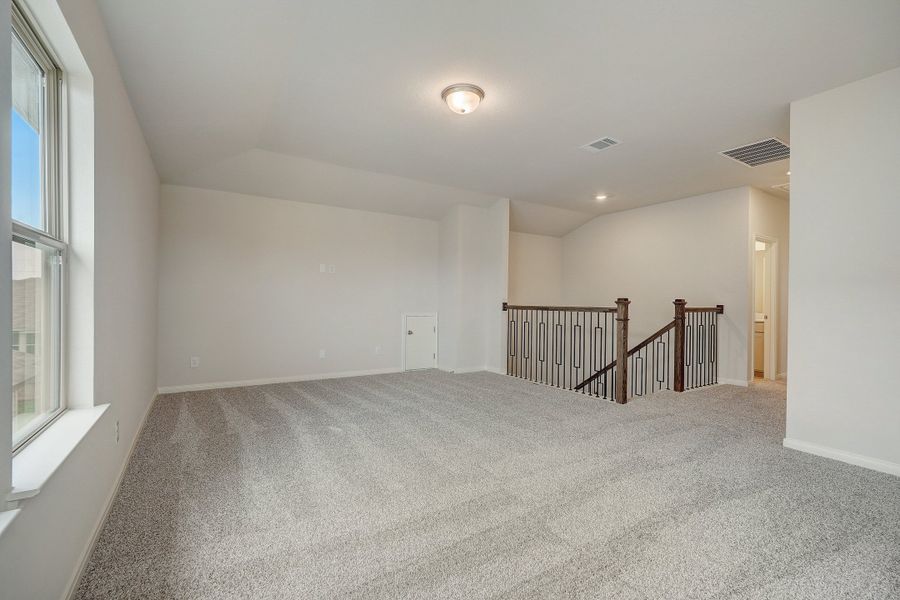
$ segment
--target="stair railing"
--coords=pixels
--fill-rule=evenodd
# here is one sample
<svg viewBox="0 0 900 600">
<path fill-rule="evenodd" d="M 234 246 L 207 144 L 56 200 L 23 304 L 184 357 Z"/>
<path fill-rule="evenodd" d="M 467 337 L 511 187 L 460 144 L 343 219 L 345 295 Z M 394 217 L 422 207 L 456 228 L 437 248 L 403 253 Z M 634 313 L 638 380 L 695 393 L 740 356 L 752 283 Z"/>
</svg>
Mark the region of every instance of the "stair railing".
<svg viewBox="0 0 900 600">
<path fill-rule="evenodd" d="M 675 312 L 674 319 L 631 349 L 627 351 L 628 299 L 624 299 L 624 310 L 617 314 L 617 332 L 621 331 L 623 335 L 617 338 L 617 350 L 615 358 L 573 388 L 579 392 L 615 371 L 617 384 L 615 400 L 620 403 L 626 403 L 628 397 L 641 396 L 665 389 L 673 389 L 678 392 L 718 383 L 718 315 L 724 314 L 724 306 L 708 307 L 687 307 L 684 299 L 674 300 Z M 617 308 L 623 308 L 617 301 Z"/>
<path fill-rule="evenodd" d="M 574 390 L 579 382 L 596 372 L 627 348 L 628 300 L 624 298 L 617 300 L 615 307 L 543 306 L 503 304 L 503 310 L 507 312 L 507 374 L 535 382 L 570 390 Z M 577 389 L 583 393 L 623 403 L 627 392 L 627 364 L 623 369 L 612 372 L 605 371 Z"/>
<path fill-rule="evenodd" d="M 718 383 L 718 316 L 724 313 L 724 305 L 712 307 L 687 307 L 684 299 L 677 299 L 675 303 L 676 340 L 675 349 L 676 353 L 674 390 L 679 392 Z M 681 352 L 680 360 L 677 355 L 679 348 Z"/>
</svg>

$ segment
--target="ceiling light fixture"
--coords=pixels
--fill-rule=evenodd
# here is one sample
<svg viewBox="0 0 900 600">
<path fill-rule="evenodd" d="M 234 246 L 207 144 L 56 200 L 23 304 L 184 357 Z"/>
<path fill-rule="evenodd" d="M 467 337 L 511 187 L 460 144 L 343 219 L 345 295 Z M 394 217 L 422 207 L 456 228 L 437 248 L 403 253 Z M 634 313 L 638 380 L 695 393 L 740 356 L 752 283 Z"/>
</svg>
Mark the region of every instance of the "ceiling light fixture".
<svg viewBox="0 0 900 600">
<path fill-rule="evenodd" d="M 454 84 L 445 88 L 441 94 L 442 99 L 446 102 L 451 111 L 458 114 L 468 114 L 475 111 L 484 97 L 484 91 L 478 86 L 471 84 Z"/>
<path fill-rule="evenodd" d="M 605 194 L 599 194 L 595 196 L 595 200 L 599 201 L 603 201 L 607 199 L 609 197 Z"/>
</svg>

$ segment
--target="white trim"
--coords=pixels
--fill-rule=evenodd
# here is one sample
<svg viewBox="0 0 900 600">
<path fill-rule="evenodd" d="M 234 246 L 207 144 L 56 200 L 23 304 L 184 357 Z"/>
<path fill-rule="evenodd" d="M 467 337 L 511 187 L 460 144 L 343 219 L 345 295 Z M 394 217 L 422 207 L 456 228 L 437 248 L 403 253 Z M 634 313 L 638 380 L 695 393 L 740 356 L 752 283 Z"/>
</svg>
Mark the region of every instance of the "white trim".
<svg viewBox="0 0 900 600">
<path fill-rule="evenodd" d="M 777 373 L 776 379 L 780 381 L 786 381 L 787 379 L 787 372 Z"/>
<path fill-rule="evenodd" d="M 479 372 L 489 372 L 503 375 L 507 375 L 505 370 L 493 367 L 485 366 L 480 366 L 476 367 L 448 368 L 439 367 L 440 370 L 448 373 L 457 374 L 465 374 Z"/>
<path fill-rule="evenodd" d="M 80 559 L 73 572 L 63 598 L 69 600 L 73 597 L 79 582 L 87 566 L 89 558 L 99 537 L 115 498 L 118 492 L 125 473 L 150 412 L 158 397 L 156 394 L 149 403 L 135 434 L 132 440 L 131 445 L 112 488 L 107 498 L 102 512 L 94 526 L 93 532 L 83 551 Z"/>
<path fill-rule="evenodd" d="M 257 386 L 262 385 L 342 378 L 395 373 L 400 373 L 401 369 L 393 367 L 389 368 L 338 372 L 310 374 L 249 380 L 245 380 L 221 382 L 214 382 L 158 387 L 158 393 L 163 394 L 220 389 Z"/>
<path fill-rule="evenodd" d="M 439 333 L 438 322 L 438 313 L 434 312 L 415 312 L 411 313 L 401 313 L 401 371 L 406 371 L 406 341 L 408 328 L 407 325 L 407 317 L 432 317 L 434 320 L 434 331 L 435 335 L 434 342 L 434 350 L 433 354 L 434 358 L 431 369 L 437 367 L 438 363 L 438 351 L 439 347 L 438 338 Z"/>
<path fill-rule="evenodd" d="M 786 448 L 803 452 L 827 458 L 900 477 L 900 464 L 853 453 L 785 437 L 782 444 Z"/>
<path fill-rule="evenodd" d="M 18 516 L 22 509 L 18 508 L 11 509 L 5 510 L 0 511 L 0 538 L 2 535 L 7 526 Z"/>
<path fill-rule="evenodd" d="M 745 380 L 732 379 L 724 378 L 720 378 L 718 382 L 719 385 L 731 385 L 743 387 L 749 387 L 749 381 Z"/>
<path fill-rule="evenodd" d="M 15 502 L 36 496 L 47 482 L 97 423 L 110 405 L 105 404 L 90 408 L 80 409 L 70 409 L 62 412 L 48 428 L 42 430 L 42 435 L 33 438 L 31 443 L 24 447 L 12 459 L 12 488 L 6 497 L 6 502 Z"/>
</svg>

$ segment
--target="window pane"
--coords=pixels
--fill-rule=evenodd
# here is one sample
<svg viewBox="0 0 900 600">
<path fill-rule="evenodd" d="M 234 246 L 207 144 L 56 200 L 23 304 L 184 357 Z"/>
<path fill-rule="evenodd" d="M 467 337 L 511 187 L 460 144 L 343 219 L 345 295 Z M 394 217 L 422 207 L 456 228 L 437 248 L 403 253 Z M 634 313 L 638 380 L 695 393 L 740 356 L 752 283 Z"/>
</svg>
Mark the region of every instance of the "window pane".
<svg viewBox="0 0 900 600">
<path fill-rule="evenodd" d="M 12 121 L 11 128 L 12 158 L 11 162 L 12 176 L 11 188 L 12 196 L 12 218 L 38 229 L 44 229 L 44 214 L 42 198 L 41 139 L 43 128 L 43 107 L 44 73 L 15 35 L 12 35 Z"/>
<path fill-rule="evenodd" d="M 13 442 L 18 442 L 48 419 L 59 407 L 59 372 L 60 276 L 59 251 L 36 244 L 12 241 L 13 295 L 12 336 L 13 374 Z"/>
</svg>

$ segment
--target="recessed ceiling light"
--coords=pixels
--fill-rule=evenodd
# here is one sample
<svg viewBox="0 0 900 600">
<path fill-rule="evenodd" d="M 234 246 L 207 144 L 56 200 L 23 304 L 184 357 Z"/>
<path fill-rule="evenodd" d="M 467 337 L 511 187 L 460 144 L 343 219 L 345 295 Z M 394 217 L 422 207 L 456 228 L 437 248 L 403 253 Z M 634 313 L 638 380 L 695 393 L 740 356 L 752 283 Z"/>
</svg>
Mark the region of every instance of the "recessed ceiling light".
<svg viewBox="0 0 900 600">
<path fill-rule="evenodd" d="M 450 85 L 442 91 L 441 97 L 447 104 L 450 110 L 458 114 L 468 114 L 475 111 L 484 97 L 484 91 L 476 85 L 463 83 Z"/>
<path fill-rule="evenodd" d="M 603 201 L 607 199 L 609 197 L 605 194 L 599 194 L 595 196 L 595 200 L 599 201 Z"/>
</svg>

